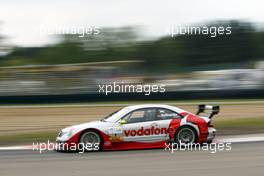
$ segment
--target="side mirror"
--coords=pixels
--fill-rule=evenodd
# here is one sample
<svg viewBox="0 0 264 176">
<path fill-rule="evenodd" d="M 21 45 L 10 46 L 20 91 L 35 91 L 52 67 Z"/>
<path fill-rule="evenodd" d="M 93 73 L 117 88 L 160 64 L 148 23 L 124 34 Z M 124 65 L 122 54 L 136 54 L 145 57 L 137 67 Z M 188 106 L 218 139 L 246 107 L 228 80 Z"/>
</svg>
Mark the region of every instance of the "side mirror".
<svg viewBox="0 0 264 176">
<path fill-rule="evenodd" d="M 127 123 L 127 121 L 123 119 L 119 121 L 120 122 L 118 123 L 122 125 Z"/>
</svg>

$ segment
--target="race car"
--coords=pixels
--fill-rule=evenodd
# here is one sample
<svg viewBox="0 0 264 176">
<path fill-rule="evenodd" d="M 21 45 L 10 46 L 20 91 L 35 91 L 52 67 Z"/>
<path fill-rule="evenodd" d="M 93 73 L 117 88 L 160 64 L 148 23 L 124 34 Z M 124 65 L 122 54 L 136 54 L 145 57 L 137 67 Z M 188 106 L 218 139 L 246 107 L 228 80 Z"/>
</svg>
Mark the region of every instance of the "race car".
<svg viewBox="0 0 264 176">
<path fill-rule="evenodd" d="M 97 150 L 121 150 L 136 149 L 159 148 L 163 148 L 166 143 L 172 143 L 170 142 L 187 144 L 198 143 L 211 143 L 216 135 L 216 130 L 213 125 L 212 118 L 214 115 L 219 113 L 219 106 L 199 105 L 198 110 L 196 114 L 191 113 L 174 106 L 155 104 L 144 104 L 142 105 L 134 105 L 123 108 L 115 112 L 100 120 L 72 126 L 64 129 L 60 131 L 56 139 L 57 144 L 61 144 L 69 146 L 82 144 L 84 145 L 89 144 L 89 146 L 96 146 Z"/>
</svg>

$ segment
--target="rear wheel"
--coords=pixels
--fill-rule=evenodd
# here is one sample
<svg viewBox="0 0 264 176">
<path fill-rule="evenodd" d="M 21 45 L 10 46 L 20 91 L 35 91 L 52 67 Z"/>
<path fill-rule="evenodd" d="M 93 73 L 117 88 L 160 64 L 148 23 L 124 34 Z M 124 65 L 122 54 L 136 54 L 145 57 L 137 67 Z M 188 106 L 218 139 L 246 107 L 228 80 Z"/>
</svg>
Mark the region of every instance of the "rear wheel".
<svg viewBox="0 0 264 176">
<path fill-rule="evenodd" d="M 184 127 L 182 127 L 176 132 L 175 137 L 175 142 L 179 144 L 181 143 L 184 144 L 192 144 L 196 142 L 197 137 L 196 133 L 193 128 L 186 126 Z"/>
<path fill-rule="evenodd" d="M 214 141 L 213 140 L 209 140 L 205 143 L 210 144 Z"/>
<path fill-rule="evenodd" d="M 81 136 L 80 139 L 80 143 L 84 146 L 86 151 L 98 151 L 102 149 L 102 146 L 103 142 L 102 138 L 98 132 L 93 130 L 89 130 L 85 131 Z"/>
</svg>

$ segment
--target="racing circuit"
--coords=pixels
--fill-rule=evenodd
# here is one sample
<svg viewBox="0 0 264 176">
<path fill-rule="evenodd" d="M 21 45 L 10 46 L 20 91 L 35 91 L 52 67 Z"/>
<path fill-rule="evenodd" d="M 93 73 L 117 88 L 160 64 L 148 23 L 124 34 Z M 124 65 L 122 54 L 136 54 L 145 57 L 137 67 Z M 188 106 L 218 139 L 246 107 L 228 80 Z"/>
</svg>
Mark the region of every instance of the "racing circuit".
<svg viewBox="0 0 264 176">
<path fill-rule="evenodd" d="M 8 145 L 10 146 L 0 146 L 0 176 L 13 176 L 18 175 L 22 176 L 35 175 L 41 176 L 54 175 L 74 176 L 75 175 L 85 176 L 90 175 L 123 175 L 148 175 L 156 176 L 165 175 L 195 175 L 199 176 L 224 175 L 235 175 L 246 176 L 250 175 L 259 176 L 263 176 L 264 160 L 264 134 L 259 135 L 253 134 L 252 135 L 218 136 L 216 142 L 232 142 L 232 150 L 228 151 L 219 151 L 215 153 L 211 153 L 208 151 L 176 151 L 172 153 L 163 149 L 140 150 L 120 151 L 113 151 L 78 153 L 64 153 L 52 151 L 45 151 L 41 153 L 34 151 L 26 146 Z M 3 134 L 7 134 L 11 127 L 17 130 L 13 132 L 21 133 L 24 131 L 29 131 L 36 132 L 42 126 L 47 126 L 51 129 L 77 122 L 91 120 L 103 116 L 106 112 L 99 111 L 95 112 L 95 109 L 100 109 L 100 106 L 94 107 L 79 105 L 68 107 L 15 107 L 2 107 L 2 113 L 10 116 L 5 116 L 12 119 L 13 127 L 3 123 L 1 124 Z M 245 102 L 236 103 L 224 103 L 222 114 L 215 119 L 229 118 L 231 114 L 239 114 L 239 116 L 233 116 L 232 119 L 248 118 L 253 111 L 250 107 L 254 107 L 254 112 L 259 111 L 258 115 L 262 117 L 263 107 L 263 102 Z M 109 112 L 120 107 L 109 107 L 101 105 Z M 187 109 L 195 110 L 193 104 L 184 104 Z M 233 112 L 237 109 L 241 110 L 244 113 Z M 92 118 L 87 119 L 87 115 L 92 115 Z M 24 122 L 19 117 L 25 117 Z M 62 123 L 61 119 L 68 119 Z M 31 129 L 34 125 L 37 129 Z M 26 116 L 29 114 L 33 116 Z M 46 118 L 40 118 L 45 116 Z M 56 124 L 56 126 L 50 126 Z"/>
<path fill-rule="evenodd" d="M 73 153 L 59 153 L 52 151 L 46 152 L 42 154 L 37 153 L 31 150 L 10 150 L 0 151 L 0 175 L 7 176 L 19 175 L 21 176 L 36 175 L 40 176 L 55 175 L 73 176 L 76 175 L 84 176 L 91 175 L 118 175 L 122 176 L 126 175 L 131 176 L 144 174 L 145 175 L 159 176 L 162 175 L 188 175 L 207 176 L 215 175 L 219 176 L 226 175 L 235 175 L 246 176 L 250 175 L 259 176 L 263 176 L 264 158 L 264 142 L 251 142 L 249 143 L 238 143 L 232 144 L 232 151 L 222 151 L 214 153 L 210 153 L 206 151 L 178 151 L 171 153 L 163 149 L 141 150 L 101 152 L 83 153 L 85 154 Z"/>
</svg>

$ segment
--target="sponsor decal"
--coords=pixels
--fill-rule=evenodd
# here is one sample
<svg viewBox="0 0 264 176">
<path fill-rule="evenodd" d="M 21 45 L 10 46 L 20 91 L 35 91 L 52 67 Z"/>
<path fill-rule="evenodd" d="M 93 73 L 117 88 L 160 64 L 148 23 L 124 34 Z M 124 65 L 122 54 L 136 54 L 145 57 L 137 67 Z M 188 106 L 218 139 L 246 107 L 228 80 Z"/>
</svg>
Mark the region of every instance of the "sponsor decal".
<svg viewBox="0 0 264 176">
<path fill-rule="evenodd" d="M 126 137 L 131 136 L 144 136 L 153 135 L 168 134 L 173 132 L 173 129 L 171 128 L 161 128 L 153 126 L 149 127 L 151 128 L 146 128 L 142 127 L 137 130 L 124 130 L 124 134 Z"/>
<path fill-rule="evenodd" d="M 110 137 L 109 138 L 110 141 L 113 142 L 122 142 L 124 140 L 123 137 L 123 131 L 121 127 L 111 127 L 108 129 L 108 133 Z"/>
<path fill-rule="evenodd" d="M 123 137 L 121 136 L 110 136 L 109 139 L 111 142 L 120 142 L 124 141 Z"/>
</svg>

